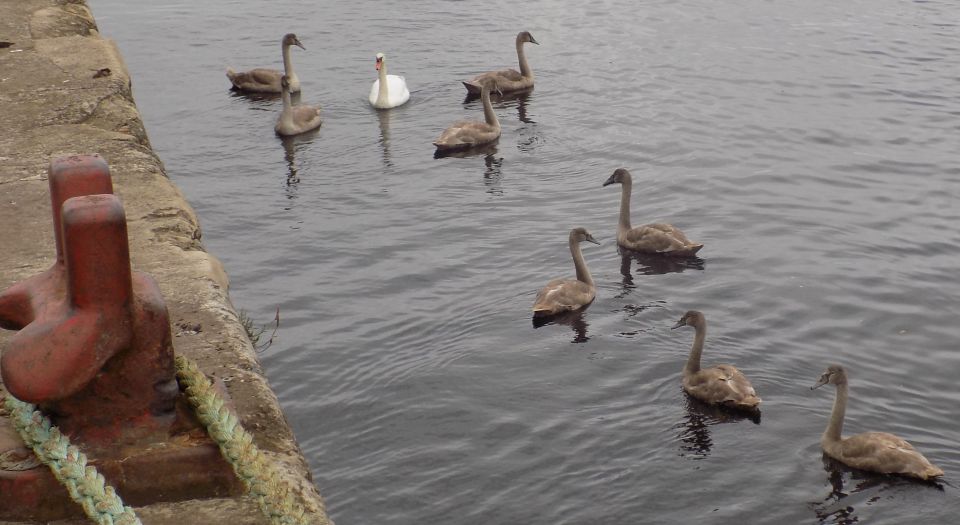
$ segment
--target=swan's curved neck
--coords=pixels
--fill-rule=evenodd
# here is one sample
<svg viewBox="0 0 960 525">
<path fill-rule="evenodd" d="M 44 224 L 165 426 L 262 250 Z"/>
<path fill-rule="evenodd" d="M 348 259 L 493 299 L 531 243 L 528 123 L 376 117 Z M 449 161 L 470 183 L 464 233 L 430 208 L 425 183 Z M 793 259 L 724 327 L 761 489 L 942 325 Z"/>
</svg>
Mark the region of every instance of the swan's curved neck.
<svg viewBox="0 0 960 525">
<path fill-rule="evenodd" d="M 293 114 L 291 96 L 289 89 L 282 89 L 282 96 L 281 94 L 283 108 L 281 114 L 279 118 L 280 121 L 288 124 L 292 124 L 293 120 L 292 116 Z"/>
<path fill-rule="evenodd" d="M 593 286 L 594 284 L 592 277 L 587 267 L 583 257 L 579 242 L 572 237 L 569 242 L 570 246 L 570 250 L 572 255 L 576 271 L 577 280 Z"/>
<path fill-rule="evenodd" d="M 692 374 L 701 370 L 701 356 L 705 340 L 706 328 L 705 319 L 694 326 L 696 331 L 694 340 L 689 357 L 683 372 Z"/>
<path fill-rule="evenodd" d="M 490 98 L 490 88 L 486 88 L 482 89 L 481 96 L 486 123 L 498 129 L 501 127 L 494 111 L 492 105 Z"/>
<path fill-rule="evenodd" d="M 387 75 L 385 61 L 381 61 L 380 67 L 378 73 L 379 83 L 377 101 L 378 105 L 387 103 L 389 99 Z"/>
<path fill-rule="evenodd" d="M 534 77 L 533 72 L 528 63 L 524 51 L 523 44 L 524 42 L 518 38 L 516 42 L 516 49 L 518 57 L 520 72 L 523 77 L 531 79 Z"/>
<path fill-rule="evenodd" d="M 823 441 L 840 442 L 841 438 L 846 406 L 848 397 L 848 387 L 845 380 L 837 385 L 836 395 L 830 420 L 826 429 L 823 435 Z"/>
<path fill-rule="evenodd" d="M 621 181 L 622 189 L 619 222 L 617 227 L 621 231 L 631 230 L 630 213 L 630 204 L 632 189 L 632 182 L 629 178 Z"/>
<path fill-rule="evenodd" d="M 296 77 L 290 56 L 290 44 L 282 44 L 282 56 L 284 67 L 284 74 L 291 80 Z"/>
</svg>

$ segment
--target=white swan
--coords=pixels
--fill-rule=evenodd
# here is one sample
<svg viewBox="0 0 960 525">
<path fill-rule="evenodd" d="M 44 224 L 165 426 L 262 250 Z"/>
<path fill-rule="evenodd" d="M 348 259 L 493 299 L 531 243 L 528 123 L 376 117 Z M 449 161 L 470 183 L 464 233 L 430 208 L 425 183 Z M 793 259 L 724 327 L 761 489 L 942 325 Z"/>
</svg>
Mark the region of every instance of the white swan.
<svg viewBox="0 0 960 525">
<path fill-rule="evenodd" d="M 227 70 L 226 74 L 236 90 L 248 92 L 273 93 L 282 93 L 280 78 L 286 74 L 290 85 L 290 91 L 295 93 L 300 91 L 300 82 L 293 68 L 290 56 L 290 46 L 295 45 L 305 50 L 305 48 L 294 33 L 289 33 L 282 38 L 282 56 L 284 67 L 283 72 L 274 69 L 258 68 L 249 71 L 237 72 L 231 68 Z"/>
<path fill-rule="evenodd" d="M 372 106 L 378 109 L 384 109 L 396 107 L 405 103 L 409 100 L 410 96 L 404 77 L 393 75 L 388 75 L 386 66 L 385 55 L 382 53 L 377 53 L 376 58 L 376 68 L 378 72 L 378 79 L 373 82 L 369 97 L 369 101 Z"/>
<path fill-rule="evenodd" d="M 322 122 L 320 116 L 320 108 L 307 105 L 298 105 L 294 106 L 291 101 L 289 81 L 286 76 L 281 76 L 281 82 L 283 110 L 277 121 L 275 127 L 275 131 L 278 135 L 287 136 L 300 134 L 314 129 L 320 126 Z"/>
</svg>

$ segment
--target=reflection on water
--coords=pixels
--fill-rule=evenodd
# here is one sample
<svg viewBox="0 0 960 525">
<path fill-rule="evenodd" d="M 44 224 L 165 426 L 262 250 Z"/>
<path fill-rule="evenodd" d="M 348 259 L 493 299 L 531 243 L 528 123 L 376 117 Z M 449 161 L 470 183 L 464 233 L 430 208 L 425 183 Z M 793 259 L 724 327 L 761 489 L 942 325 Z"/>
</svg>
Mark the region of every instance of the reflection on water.
<svg viewBox="0 0 960 525">
<path fill-rule="evenodd" d="M 743 420 L 749 420 L 758 425 L 760 424 L 760 413 L 753 414 L 741 413 L 703 402 L 685 394 L 685 413 L 684 421 L 676 426 L 680 430 L 677 436 L 680 447 L 680 456 L 692 459 L 703 459 L 709 456 L 713 445 L 709 427 L 720 424 L 737 422 Z"/>
<path fill-rule="evenodd" d="M 279 93 L 250 92 L 242 91 L 231 88 L 229 92 L 230 97 L 240 99 L 244 99 L 253 103 L 253 106 L 259 108 L 272 108 L 276 106 L 278 112 L 280 108 L 281 96 Z M 301 97 L 301 92 L 291 93 L 291 103 L 295 105 L 299 104 Z"/>
<path fill-rule="evenodd" d="M 536 123 L 527 117 L 527 104 L 533 90 L 532 88 L 528 90 L 511 92 L 502 94 L 491 93 L 491 102 L 495 110 L 502 109 L 508 109 L 512 107 L 516 107 L 519 121 L 526 124 Z M 480 95 L 475 94 L 468 94 L 462 103 L 466 109 L 479 104 Z"/>
<path fill-rule="evenodd" d="M 534 329 L 553 324 L 568 326 L 574 331 L 574 338 L 570 341 L 573 343 L 585 343 L 590 339 L 586 332 L 589 325 L 584 318 L 584 314 L 587 306 L 578 310 L 559 314 L 547 317 L 534 317 L 532 322 Z"/>
<path fill-rule="evenodd" d="M 389 144 L 390 140 L 389 131 L 391 116 L 391 110 L 375 110 L 377 115 L 379 126 L 379 143 L 382 149 L 382 157 L 384 166 L 388 168 L 393 167 L 393 163 L 391 162 Z"/>
<path fill-rule="evenodd" d="M 487 192 L 493 195 L 499 196 L 503 196 L 503 190 L 501 186 L 502 173 L 501 169 L 503 161 L 502 157 L 498 158 L 490 152 L 485 156 L 484 161 L 486 168 L 484 172 L 484 183 L 488 188 Z"/>
<path fill-rule="evenodd" d="M 319 128 L 304 133 L 292 136 L 283 136 L 279 137 L 284 150 L 284 159 L 286 166 L 286 178 L 285 183 L 287 199 L 292 200 L 296 199 L 297 195 L 298 186 L 301 180 L 299 174 L 300 170 L 296 160 L 297 152 L 304 148 L 308 148 L 313 142 L 319 132 Z"/>
<path fill-rule="evenodd" d="M 821 458 L 824 469 L 827 473 L 831 488 L 830 492 L 822 501 L 810 503 L 820 523 L 847 525 L 860 522 L 854 505 L 870 505 L 880 499 L 880 493 L 895 488 L 909 488 L 914 486 L 935 488 L 944 492 L 944 486 L 941 482 L 916 480 L 900 476 L 877 474 L 851 468 L 823 453 Z M 853 484 L 852 488 L 845 487 L 845 480 L 848 475 L 849 479 L 846 484 Z M 859 497 L 850 498 L 855 495 Z"/>
<path fill-rule="evenodd" d="M 810 504 L 830 491 L 816 458 L 789 453 L 797 443 L 814 443 L 823 427 L 822 404 L 806 395 L 802 371 L 837 357 L 862 364 L 857 390 L 887 391 L 890 366 L 922 379 L 900 392 L 927 405 L 898 414 L 898 422 L 946 472 L 959 472 L 956 371 L 960 366 L 956 265 L 960 156 L 955 145 L 960 34 L 945 22 L 960 19 L 960 2 L 807 1 L 803 2 L 649 2 L 625 16 L 609 16 L 630 4 L 494 2 L 495 17 L 477 17 L 471 2 L 414 0 L 401 17 L 370 19 L 383 2 L 359 1 L 303 10 L 300 0 L 269 3 L 276 13 L 296 13 L 305 39 L 324 39 L 330 46 L 296 55 L 307 100 L 322 100 L 328 107 L 319 135 L 278 147 L 271 132 L 281 103 L 272 95 L 228 95 L 229 81 L 211 66 L 228 62 L 278 65 L 275 38 L 290 30 L 287 16 L 269 16 L 262 1 L 211 2 L 94 0 L 99 26 L 123 49 L 152 145 L 201 217 L 206 248 L 223 259 L 232 279 L 231 298 L 265 323 L 280 301 L 290 320 L 282 341 L 261 357 L 336 521 L 347 523 L 815 523 Z M 531 330 L 524 288 L 543 275 L 545 261 L 570 261 L 540 232 L 579 225 L 598 232 L 614 225 L 616 196 L 600 189 L 600 176 L 621 165 L 636 166 L 633 202 L 641 216 L 689 225 L 711 240 L 710 264 L 635 254 L 589 256 L 600 303 L 562 325 Z M 681 304 L 716 313 L 726 326 L 718 341 L 738 350 L 734 359 L 765 371 L 764 390 L 775 400 L 763 425 L 716 426 L 717 418 L 685 406 L 682 391 L 662 377 L 679 373 L 677 349 L 690 347 L 667 330 Z M 429 162 L 430 143 L 453 119 L 482 119 L 479 100 L 463 109 L 461 79 L 491 63 L 510 64 L 517 20 L 529 20 L 546 43 L 532 58 L 539 84 L 532 93 L 493 99 L 504 130 L 499 146 L 451 154 L 454 159 Z M 922 509 L 929 523 L 947 523 L 960 512 L 958 491 L 947 484 L 945 495 L 917 487 L 898 487 L 867 508 L 878 487 L 831 501 L 869 522 L 873 511 L 890 523 L 908 523 Z M 404 72 L 421 87 L 409 106 L 371 116 L 369 54 L 351 44 L 363 30 L 404 50 Z M 885 397 L 857 402 L 858 417 L 876 419 L 891 407 Z M 650 475 L 641 479 L 606 468 L 616 463 Z M 237 27 L 249 27 L 243 34 L 264 46 L 237 46 Z M 690 466 L 711 471 L 691 491 Z M 410 494 L 431 494 L 431 505 L 410 505 Z M 517 446 L 517 434 L 541 439 L 537 446 Z M 596 418 L 564 407 L 589 407 Z M 573 338 L 582 352 L 563 352 Z M 172 70 L 191 82 L 171 82 Z"/>
<path fill-rule="evenodd" d="M 286 182 L 287 186 L 296 186 L 300 181 L 295 160 L 296 140 L 296 136 L 292 137 L 280 137 L 284 148 L 284 157 L 287 167 L 287 175 Z"/>
<path fill-rule="evenodd" d="M 643 275 L 653 275 L 671 273 L 680 273 L 686 270 L 705 270 L 705 261 L 699 257 L 679 258 L 637 252 L 618 246 L 618 251 L 621 256 L 620 272 L 623 277 L 622 281 L 624 288 L 631 288 L 635 286 L 631 268 L 635 260 L 637 264 L 637 273 Z"/>
<path fill-rule="evenodd" d="M 514 94 L 513 96 L 516 101 L 517 112 L 519 121 L 526 124 L 536 123 L 531 119 L 529 119 L 527 115 L 527 102 L 530 96 L 530 91 Z"/>
<path fill-rule="evenodd" d="M 237 99 L 243 99 L 252 102 L 256 106 L 266 107 L 269 106 L 273 106 L 275 102 L 279 102 L 281 98 L 279 93 L 265 93 L 240 91 L 232 88 L 229 92 L 230 97 Z"/>
<path fill-rule="evenodd" d="M 484 155 L 492 155 L 497 153 L 499 138 L 489 143 L 474 147 L 450 151 L 435 150 L 434 159 L 451 158 L 469 158 Z"/>
</svg>

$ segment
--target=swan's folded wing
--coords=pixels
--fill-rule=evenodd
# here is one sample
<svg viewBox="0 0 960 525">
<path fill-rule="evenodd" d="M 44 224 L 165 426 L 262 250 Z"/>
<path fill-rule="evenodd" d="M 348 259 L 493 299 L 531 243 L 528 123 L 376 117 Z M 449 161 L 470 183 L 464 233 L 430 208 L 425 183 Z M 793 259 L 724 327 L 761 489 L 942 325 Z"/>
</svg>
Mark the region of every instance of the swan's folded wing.
<svg viewBox="0 0 960 525">
<path fill-rule="evenodd" d="M 320 117 L 320 108 L 313 106 L 299 105 L 293 107 L 295 122 L 304 123 Z"/>
<path fill-rule="evenodd" d="M 680 229 L 668 223 L 652 223 L 645 226 L 656 229 L 661 231 L 684 244 L 690 244 L 690 241 Z"/>
<path fill-rule="evenodd" d="M 476 121 L 458 121 L 443 131 L 438 139 L 433 143 L 436 145 L 455 146 L 459 145 L 463 146 L 467 146 L 483 142 L 486 137 L 485 133 L 491 133 L 491 127 L 485 123 Z"/>
<path fill-rule="evenodd" d="M 885 473 L 906 474 L 924 478 L 942 475 L 942 471 L 933 465 L 908 442 L 892 434 L 881 432 L 867 432 L 843 439 L 836 450 L 842 455 L 842 460 L 848 464 L 857 468 Z"/>
<path fill-rule="evenodd" d="M 264 84 L 269 84 L 275 82 L 279 82 L 280 77 L 282 76 L 282 72 L 277 70 L 262 68 L 257 68 L 248 72 L 252 81 Z"/>
<path fill-rule="evenodd" d="M 628 248 L 641 251 L 660 253 L 667 253 L 689 249 L 689 242 L 683 234 L 676 235 L 677 230 L 670 225 L 660 224 L 655 224 L 635 227 L 625 233 L 622 239 Z"/>
<path fill-rule="evenodd" d="M 580 308 L 592 302 L 595 296 L 595 288 L 579 280 L 557 279 L 551 281 L 538 292 L 533 308 L 533 312 L 547 312 L 556 313 Z"/>
<path fill-rule="evenodd" d="M 702 369 L 691 377 L 685 377 L 683 382 L 685 390 L 694 397 L 710 403 L 727 404 L 745 408 L 756 407 L 761 401 L 751 384 L 741 372 L 731 365 L 720 365 L 714 367 Z"/>
</svg>

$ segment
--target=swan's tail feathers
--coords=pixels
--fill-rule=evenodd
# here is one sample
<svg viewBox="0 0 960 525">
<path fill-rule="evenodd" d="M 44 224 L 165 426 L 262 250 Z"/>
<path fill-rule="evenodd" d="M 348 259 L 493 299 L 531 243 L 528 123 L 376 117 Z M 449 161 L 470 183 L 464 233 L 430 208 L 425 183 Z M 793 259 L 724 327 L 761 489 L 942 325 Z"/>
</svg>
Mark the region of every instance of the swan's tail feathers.
<svg viewBox="0 0 960 525">
<path fill-rule="evenodd" d="M 934 465 L 930 464 L 921 474 L 921 479 L 929 480 L 934 478 L 943 476 L 944 472 L 938 467 Z"/>
<path fill-rule="evenodd" d="M 658 253 L 674 257 L 694 257 L 698 251 L 703 248 L 704 244 L 686 244 L 682 248 L 672 249 L 656 252 Z"/>
<path fill-rule="evenodd" d="M 553 306 L 549 304 L 537 303 L 532 306 L 533 317 L 543 317 L 555 315 L 561 311 L 561 309 L 558 309 Z"/>
<path fill-rule="evenodd" d="M 462 81 L 463 84 L 469 93 L 474 94 L 480 94 L 482 87 L 478 84 L 468 81 Z"/>
<path fill-rule="evenodd" d="M 226 75 L 228 79 L 229 79 L 231 83 L 233 88 L 238 88 L 237 81 L 238 74 L 232 67 L 228 67 L 226 71 Z"/>
</svg>

